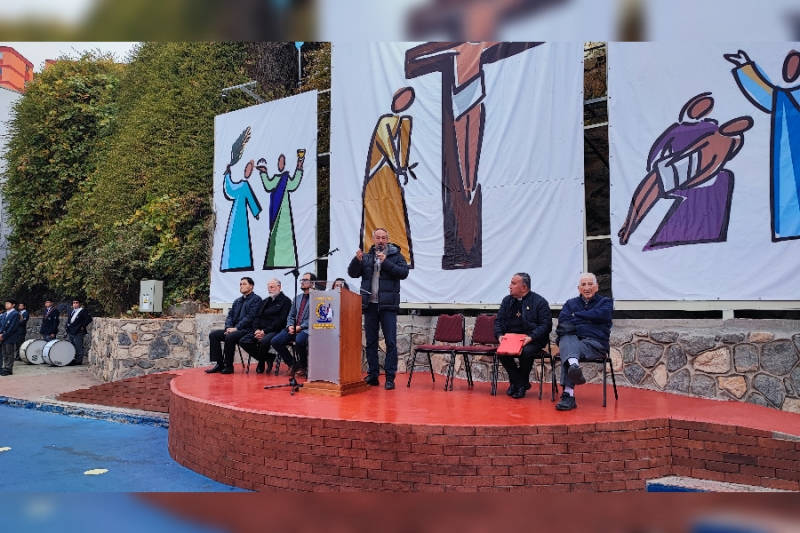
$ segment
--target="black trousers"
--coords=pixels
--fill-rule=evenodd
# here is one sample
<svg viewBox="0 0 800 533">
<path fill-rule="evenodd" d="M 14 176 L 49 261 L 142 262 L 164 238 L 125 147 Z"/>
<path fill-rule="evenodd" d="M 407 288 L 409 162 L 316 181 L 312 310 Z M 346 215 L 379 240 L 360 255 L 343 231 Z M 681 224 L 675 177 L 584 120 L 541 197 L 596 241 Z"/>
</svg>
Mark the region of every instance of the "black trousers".
<svg viewBox="0 0 800 533">
<path fill-rule="evenodd" d="M 238 341 L 249 332 L 238 330 L 227 334 L 222 330 L 214 330 L 209 334 L 210 348 L 210 360 L 213 362 L 222 363 L 228 367 L 232 367 L 236 348 Z M 223 356 L 223 350 L 220 343 L 224 343 L 224 359 Z"/>
<path fill-rule="evenodd" d="M 530 380 L 530 374 L 535 361 L 535 356 L 539 351 L 530 343 L 524 346 L 522 352 L 519 357 L 505 356 L 499 356 L 500 361 L 508 374 L 510 384 L 514 386 L 523 386 L 529 384 Z"/>
<path fill-rule="evenodd" d="M 259 362 L 267 362 L 273 364 L 276 355 L 270 352 L 271 341 L 279 332 L 267 332 L 258 342 L 248 343 L 240 343 L 240 346 L 251 356 Z"/>
</svg>

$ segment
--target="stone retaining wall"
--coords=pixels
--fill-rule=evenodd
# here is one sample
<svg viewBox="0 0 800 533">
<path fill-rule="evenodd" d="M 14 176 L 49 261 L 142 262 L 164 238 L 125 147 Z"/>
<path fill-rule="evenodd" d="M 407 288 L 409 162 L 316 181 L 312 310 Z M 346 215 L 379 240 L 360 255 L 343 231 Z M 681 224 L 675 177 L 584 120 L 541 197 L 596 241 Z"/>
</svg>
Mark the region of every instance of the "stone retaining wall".
<svg viewBox="0 0 800 533">
<path fill-rule="evenodd" d="M 95 318 L 91 335 L 93 348 L 89 353 L 89 370 L 102 381 L 110 382 L 157 372 L 197 366 L 197 338 L 194 318 L 172 319 L 119 319 Z"/>
<path fill-rule="evenodd" d="M 732 319 L 726 320 L 617 320 L 611 338 L 611 353 L 617 384 L 717 399 L 744 401 L 800 414 L 800 321 Z M 165 370 L 205 365 L 209 363 L 208 333 L 223 326 L 225 316 L 220 314 L 200 314 L 193 318 L 147 320 L 95 319 L 92 340 L 95 347 L 88 353 L 92 372 L 106 382 Z M 398 318 L 398 372 L 408 372 L 413 354 L 411 346 L 431 342 L 438 317 L 403 315 Z M 471 363 L 474 381 L 490 381 L 492 358 L 475 357 Z M 600 365 L 584 364 L 584 373 L 588 381 L 598 383 L 602 378 Z M 427 357 L 419 357 L 415 369 L 416 379 L 427 379 Z M 435 372 L 442 374 L 450 356 L 434 355 L 432 361 Z M 456 360 L 456 377 L 465 378 L 463 359 Z M 467 344 L 470 340 L 475 318 L 466 318 Z M 385 344 L 381 336 L 380 356 L 383 363 Z M 502 366 L 500 380 L 507 380 Z M 550 379 L 550 370 L 546 369 L 545 379 Z"/>
</svg>

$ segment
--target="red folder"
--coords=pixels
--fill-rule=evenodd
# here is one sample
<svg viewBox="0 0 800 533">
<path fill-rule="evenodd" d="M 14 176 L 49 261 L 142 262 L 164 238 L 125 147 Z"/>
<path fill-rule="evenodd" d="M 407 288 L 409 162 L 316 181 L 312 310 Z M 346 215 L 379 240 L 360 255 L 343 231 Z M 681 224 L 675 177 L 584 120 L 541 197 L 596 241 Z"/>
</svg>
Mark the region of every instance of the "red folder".
<svg viewBox="0 0 800 533">
<path fill-rule="evenodd" d="M 527 336 L 523 334 L 508 333 L 503 336 L 496 353 L 499 355 L 506 355 L 517 356 L 521 354 Z"/>
</svg>

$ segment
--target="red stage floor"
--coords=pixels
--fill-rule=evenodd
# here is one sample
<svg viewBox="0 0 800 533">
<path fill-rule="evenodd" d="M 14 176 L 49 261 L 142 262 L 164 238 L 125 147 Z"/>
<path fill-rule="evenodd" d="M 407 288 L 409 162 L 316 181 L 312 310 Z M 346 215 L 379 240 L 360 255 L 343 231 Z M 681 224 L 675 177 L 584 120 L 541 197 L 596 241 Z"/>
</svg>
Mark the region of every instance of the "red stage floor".
<svg viewBox="0 0 800 533">
<path fill-rule="evenodd" d="M 456 380 L 452 391 L 443 391 L 444 378 L 439 376 L 434 385 L 426 373 L 415 374 L 411 388 L 406 388 L 407 375 L 398 375 L 396 391 L 375 387 L 367 392 L 343 397 L 320 396 L 299 391 L 292 397 L 288 388 L 264 390 L 263 386 L 286 383 L 288 378 L 244 373 L 239 365 L 234 375 L 206 375 L 201 368 L 182 372 L 171 382 L 170 423 L 170 452 L 177 461 L 219 481 L 250 489 L 343 490 L 642 490 L 645 480 L 670 474 L 800 491 L 800 416 L 740 402 L 709 400 L 620 386 L 616 403 L 610 382 L 608 407 L 602 408 L 602 386 L 589 384 L 577 388 L 578 410 L 557 412 L 546 388 L 541 402 L 538 398 L 538 383 L 522 401 L 508 398 L 501 382 L 497 396 L 491 396 L 489 383 L 477 383 L 471 390 L 463 380 Z"/>
<path fill-rule="evenodd" d="M 432 384 L 429 374 L 416 372 L 409 389 L 406 374 L 399 374 L 395 391 L 386 391 L 383 386 L 371 388 L 368 392 L 344 397 L 334 397 L 303 393 L 303 388 L 292 397 L 288 388 L 264 390 L 263 386 L 287 383 L 289 378 L 251 373 L 247 376 L 238 365 L 233 375 L 208 375 L 199 370 L 187 371 L 173 381 L 172 392 L 195 400 L 237 410 L 337 420 L 403 424 L 462 425 L 486 426 L 572 424 L 642 420 L 661 418 L 734 425 L 800 436 L 800 415 L 779 411 L 741 402 L 710 400 L 627 387 L 618 387 L 620 399 L 615 402 L 609 377 L 607 407 L 602 407 L 602 385 L 589 384 L 576 388 L 577 409 L 566 413 L 556 411 L 546 383 L 542 401 L 538 401 L 538 384 L 520 401 L 505 396 L 507 383 L 499 383 L 497 396 L 490 395 L 490 383 L 477 383 L 471 390 L 464 380 L 456 380 L 452 391 L 444 392 L 444 376 L 437 376 L 437 382 Z"/>
</svg>

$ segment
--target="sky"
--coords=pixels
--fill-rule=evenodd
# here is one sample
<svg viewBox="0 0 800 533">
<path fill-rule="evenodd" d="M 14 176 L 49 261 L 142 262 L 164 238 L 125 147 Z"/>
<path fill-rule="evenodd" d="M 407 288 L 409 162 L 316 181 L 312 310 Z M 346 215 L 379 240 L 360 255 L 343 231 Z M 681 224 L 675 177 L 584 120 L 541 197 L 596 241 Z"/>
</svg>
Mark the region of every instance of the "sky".
<svg viewBox="0 0 800 533">
<path fill-rule="evenodd" d="M 56 59 L 60 56 L 67 55 L 77 59 L 82 52 L 99 49 L 104 52 L 112 52 L 118 62 L 123 62 L 129 51 L 138 43 L 132 42 L 4 42 L 0 41 L 0 45 L 10 46 L 33 63 L 35 72 L 41 72 L 45 59 Z"/>
</svg>

